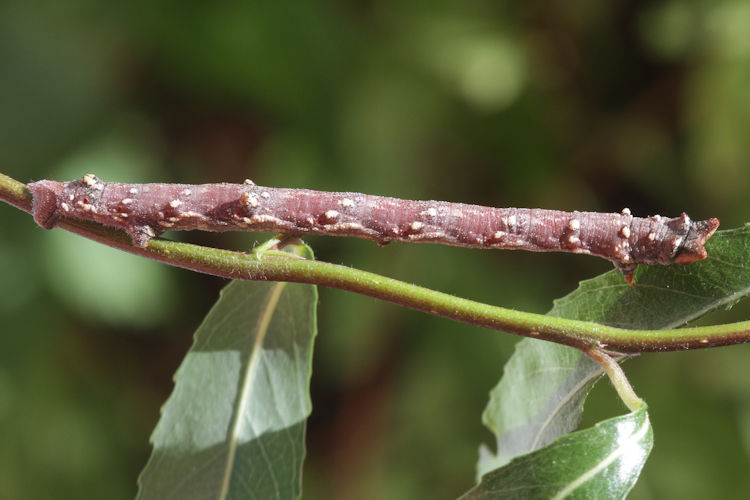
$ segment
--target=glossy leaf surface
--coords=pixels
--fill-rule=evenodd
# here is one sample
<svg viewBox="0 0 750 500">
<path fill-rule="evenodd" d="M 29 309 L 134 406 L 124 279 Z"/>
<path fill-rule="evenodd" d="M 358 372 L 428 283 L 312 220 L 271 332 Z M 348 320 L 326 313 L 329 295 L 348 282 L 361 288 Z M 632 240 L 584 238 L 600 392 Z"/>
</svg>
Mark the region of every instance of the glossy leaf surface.
<svg viewBox="0 0 750 500">
<path fill-rule="evenodd" d="M 645 405 L 636 412 L 604 421 L 593 427 L 561 437 L 551 445 L 513 460 L 507 466 L 485 475 L 479 485 L 462 497 L 467 500 L 503 498 L 508 499 L 557 499 L 572 498 L 589 499 L 593 498 L 608 499 L 623 498 L 633 486 L 653 445 L 653 435 Z"/>
<path fill-rule="evenodd" d="M 612 271 L 582 283 L 576 291 L 556 301 L 549 315 L 593 321 L 626 328 L 672 328 L 694 319 L 711 310 L 732 305 L 750 292 L 750 227 L 717 232 L 706 245 L 710 256 L 707 260 L 687 266 L 641 267 L 635 273 L 636 287 L 626 285 L 619 272 Z M 524 339 L 518 343 L 516 351 L 506 365 L 504 376 L 491 392 L 490 401 L 483 415 L 483 421 L 497 437 L 497 454 L 483 446 L 480 450 L 478 476 L 506 464 L 513 458 L 539 449 L 551 443 L 557 437 L 574 430 L 579 424 L 586 395 L 602 372 L 599 366 L 574 349 L 532 339 Z"/>
<path fill-rule="evenodd" d="M 150 459 L 140 478 L 139 498 L 202 498 L 273 498 L 280 499 L 299 498 L 301 491 L 301 467 L 305 451 L 304 441 L 306 420 L 311 410 L 309 391 L 317 293 L 315 286 L 289 283 L 235 281 L 227 285 L 195 335 L 194 343 L 176 374 L 174 391 L 163 408 L 161 418 L 152 436 L 154 448 Z M 312 258 L 312 252 L 304 246 L 305 257 Z"/>
</svg>

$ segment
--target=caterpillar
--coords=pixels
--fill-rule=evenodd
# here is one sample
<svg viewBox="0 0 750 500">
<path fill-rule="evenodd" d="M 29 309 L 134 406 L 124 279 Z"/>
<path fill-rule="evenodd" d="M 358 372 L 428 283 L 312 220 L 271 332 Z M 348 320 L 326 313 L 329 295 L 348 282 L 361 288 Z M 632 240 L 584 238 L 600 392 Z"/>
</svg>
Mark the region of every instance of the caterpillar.
<svg viewBox="0 0 750 500">
<path fill-rule="evenodd" d="M 382 245 L 392 241 L 425 242 L 473 248 L 514 249 L 541 252 L 568 252 L 598 256 L 611 261 L 631 285 L 633 272 L 638 264 L 656 265 L 687 264 L 707 258 L 704 242 L 718 229 L 719 220 L 715 218 L 694 222 L 684 213 L 673 219 L 657 215 L 646 218 L 636 217 L 626 208 L 619 213 L 569 212 L 542 209 L 502 208 L 438 201 L 417 201 L 347 192 L 330 192 L 257 186 L 248 180 L 241 184 L 218 183 L 197 185 L 175 184 L 129 184 L 102 181 L 91 173 L 81 179 L 68 182 L 43 180 L 29 184 L 34 219 L 43 228 L 51 229 L 61 217 L 93 221 L 126 231 L 136 247 L 145 247 L 149 240 L 168 230 L 242 231 L 272 231 L 294 236 L 313 234 L 364 238 Z"/>
</svg>

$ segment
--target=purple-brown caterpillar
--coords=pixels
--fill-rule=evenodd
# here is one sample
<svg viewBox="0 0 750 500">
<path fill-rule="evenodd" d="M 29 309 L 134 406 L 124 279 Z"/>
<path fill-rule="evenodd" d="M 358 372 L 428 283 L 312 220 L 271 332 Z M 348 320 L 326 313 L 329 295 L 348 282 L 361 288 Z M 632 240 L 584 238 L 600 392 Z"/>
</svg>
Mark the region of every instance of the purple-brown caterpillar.
<svg viewBox="0 0 750 500">
<path fill-rule="evenodd" d="M 632 274 L 637 264 L 688 264 L 706 258 L 705 242 L 720 225 L 717 218 L 694 222 L 684 213 L 675 219 L 656 216 L 646 218 L 634 217 L 627 208 L 620 213 L 566 212 L 542 209 L 500 208 L 436 201 L 414 201 L 355 193 L 260 187 L 247 180 L 244 184 L 131 184 L 103 182 L 91 173 L 79 180 L 67 182 L 44 180 L 27 185 L 33 195 L 33 216 L 40 226 L 51 229 L 59 218 L 83 219 L 122 229 L 129 234 L 135 246 L 145 247 L 150 239 L 167 230 L 246 231 L 270 231 L 299 236 L 310 234 L 359 237 L 385 244 L 391 241 L 429 242 L 464 247 L 568 252 L 595 255 L 610 260 L 632 285 Z"/>
</svg>

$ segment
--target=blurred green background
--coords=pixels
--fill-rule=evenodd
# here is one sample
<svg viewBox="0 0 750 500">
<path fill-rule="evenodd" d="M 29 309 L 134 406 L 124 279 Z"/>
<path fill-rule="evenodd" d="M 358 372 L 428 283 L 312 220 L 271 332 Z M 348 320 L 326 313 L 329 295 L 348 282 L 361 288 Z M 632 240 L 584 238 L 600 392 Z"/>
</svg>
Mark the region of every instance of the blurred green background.
<svg viewBox="0 0 750 500">
<path fill-rule="evenodd" d="M 107 181 L 196 183 L 250 179 L 261 185 L 354 191 L 419 199 L 440 199 L 491 205 L 615 211 L 627 206 L 637 215 L 688 213 L 695 218 L 720 217 L 724 230 L 750 221 L 750 1 L 581 2 L 414 1 L 218 2 L 3 1 L 0 5 L 0 171 L 24 182 L 46 178 L 69 180 L 91 171 Z M 226 282 L 145 261 L 60 231 L 44 232 L 25 214 L 3 204 L 0 219 L 0 499 L 133 498 L 138 474 L 150 454 L 149 436 L 194 331 Z M 327 288 L 321 293 L 311 416 L 304 480 L 306 499 L 452 498 L 472 486 L 478 445 L 491 439 L 479 417 L 517 338 L 456 323 Z M 750 345 L 696 352 L 646 355 L 626 363 L 636 389 L 650 404 L 656 447 L 631 498 L 740 498 L 750 489 Z M 542 313 L 583 279 L 610 269 L 609 263 L 581 256 L 482 251 L 425 245 L 393 244 L 380 248 L 370 242 L 331 238 L 309 238 L 318 257 L 498 305 Z M 607 382 L 598 385 L 587 405 L 584 425 L 625 412 Z M 192 233 L 166 236 L 209 245 L 246 249 L 266 235 Z M 741 304 L 706 321 L 750 318 L 750 308 Z"/>
</svg>

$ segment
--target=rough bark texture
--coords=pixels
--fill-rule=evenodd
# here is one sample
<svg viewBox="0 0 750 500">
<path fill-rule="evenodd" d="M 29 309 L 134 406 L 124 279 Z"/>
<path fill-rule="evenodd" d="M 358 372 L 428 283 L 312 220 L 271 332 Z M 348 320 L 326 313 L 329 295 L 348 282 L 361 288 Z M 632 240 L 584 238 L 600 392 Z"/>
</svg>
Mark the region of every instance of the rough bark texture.
<svg viewBox="0 0 750 500">
<path fill-rule="evenodd" d="M 361 194 L 261 187 L 247 181 L 243 184 L 130 184 L 103 182 L 90 173 L 82 179 L 64 183 L 46 180 L 28 184 L 33 196 L 33 215 L 38 225 L 50 229 L 60 217 L 94 221 L 126 231 L 136 246 L 145 247 L 150 239 L 167 230 L 246 231 L 271 231 L 294 235 L 317 234 L 358 237 L 373 240 L 382 245 L 392 241 L 428 242 L 467 247 L 569 252 L 595 255 L 610 260 L 632 284 L 632 272 L 637 264 L 688 264 L 706 257 L 704 243 L 719 226 L 716 218 L 694 222 L 685 214 L 672 219 L 659 216 L 645 218 L 633 217 L 627 208 L 620 213 L 568 212 L 540 209 L 500 208 L 436 201 L 415 201 Z"/>
</svg>

